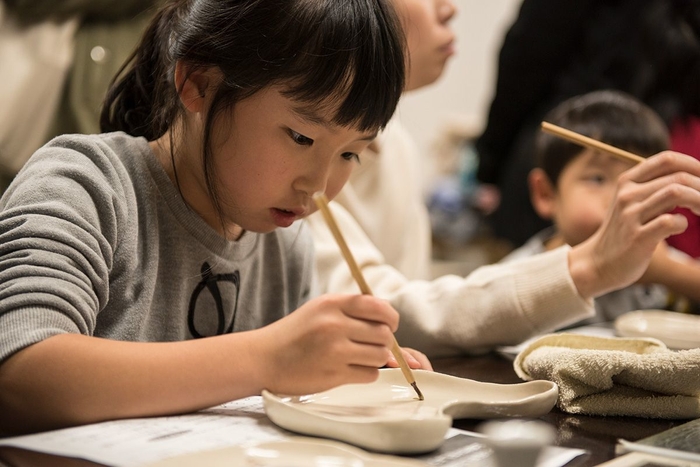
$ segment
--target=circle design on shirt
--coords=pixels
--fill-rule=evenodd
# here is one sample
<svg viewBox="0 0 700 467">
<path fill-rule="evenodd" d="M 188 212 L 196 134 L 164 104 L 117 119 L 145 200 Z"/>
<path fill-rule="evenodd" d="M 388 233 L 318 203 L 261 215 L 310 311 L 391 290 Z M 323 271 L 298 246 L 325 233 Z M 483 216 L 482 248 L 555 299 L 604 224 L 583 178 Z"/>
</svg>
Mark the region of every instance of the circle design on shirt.
<svg viewBox="0 0 700 467">
<path fill-rule="evenodd" d="M 208 290 L 214 302 L 217 315 L 217 327 L 215 335 L 220 335 L 233 332 L 234 323 L 238 304 L 238 294 L 240 283 L 240 274 L 237 270 L 232 273 L 226 274 L 213 274 L 212 269 L 208 263 L 204 262 L 201 268 L 201 275 L 202 279 L 195 288 L 191 296 L 188 312 L 188 327 L 191 334 L 194 338 L 208 337 L 208 334 L 200 333 L 197 329 L 195 322 L 195 316 L 197 309 L 197 302 L 201 294 L 205 289 Z M 234 306 L 230 325 L 226 328 L 226 317 L 222 295 L 219 286 L 219 282 L 226 282 L 233 283 L 235 290 Z M 207 311 L 209 307 L 200 307 Z"/>
</svg>

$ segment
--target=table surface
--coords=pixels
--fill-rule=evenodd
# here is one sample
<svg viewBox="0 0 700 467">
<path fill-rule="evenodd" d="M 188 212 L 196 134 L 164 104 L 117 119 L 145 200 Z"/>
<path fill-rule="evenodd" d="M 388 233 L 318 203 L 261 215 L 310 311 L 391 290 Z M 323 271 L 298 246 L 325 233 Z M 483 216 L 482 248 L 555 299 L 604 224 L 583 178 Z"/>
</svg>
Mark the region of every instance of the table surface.
<svg viewBox="0 0 700 467">
<path fill-rule="evenodd" d="M 565 414 L 556 408 L 540 419 L 555 427 L 557 434 L 555 444 L 564 447 L 585 449 L 588 453 L 573 460 L 566 467 L 584 467 L 595 466 L 615 457 L 615 445 L 619 438 L 635 441 L 660 432 L 686 422 L 686 421 L 657 420 L 629 417 L 597 417 Z M 506 384 L 512 384 L 522 382 L 514 372 L 511 361 L 495 354 L 478 356 L 432 359 L 435 370 L 439 372 L 479 381 Z M 0 447 L 0 467 L 26 467 L 31 466 L 66 467 L 85 467 L 102 465 L 83 460 L 61 457 L 6 447 Z M 483 420 L 457 420 L 452 425 L 457 428 L 474 431 Z"/>
<path fill-rule="evenodd" d="M 589 453 L 570 462 L 566 467 L 586 467 L 598 465 L 615 457 L 615 446 L 619 437 L 631 441 L 636 441 L 687 422 L 689 420 L 667 420 L 630 417 L 612 417 L 573 415 L 560 411 L 556 407 L 541 419 L 556 428 L 556 445 L 564 447 L 583 449 Z M 493 353 L 484 356 L 437 359 L 432 362 L 436 371 L 460 377 L 486 382 L 506 384 L 521 383 L 521 379 L 516 375 L 511 361 Z M 482 420 L 457 420 L 452 425 L 457 428 L 474 431 Z"/>
</svg>

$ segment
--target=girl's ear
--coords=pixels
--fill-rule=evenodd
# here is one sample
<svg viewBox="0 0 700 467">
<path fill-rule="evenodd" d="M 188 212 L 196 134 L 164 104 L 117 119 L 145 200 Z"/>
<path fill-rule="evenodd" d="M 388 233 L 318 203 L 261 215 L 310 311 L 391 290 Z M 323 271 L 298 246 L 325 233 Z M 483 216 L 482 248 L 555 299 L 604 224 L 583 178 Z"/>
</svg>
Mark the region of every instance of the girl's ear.
<svg viewBox="0 0 700 467">
<path fill-rule="evenodd" d="M 209 85 L 213 82 L 211 69 L 205 69 L 192 67 L 187 65 L 181 61 L 176 62 L 174 77 L 177 91 L 181 102 L 188 111 L 194 113 L 200 113 L 204 110 L 207 93 L 212 89 Z"/>
<path fill-rule="evenodd" d="M 546 220 L 550 220 L 555 216 L 556 202 L 556 188 L 552 183 L 546 173 L 541 168 L 535 168 L 528 174 L 528 181 L 530 192 L 530 196 L 532 204 L 535 210 L 540 217 Z"/>
</svg>

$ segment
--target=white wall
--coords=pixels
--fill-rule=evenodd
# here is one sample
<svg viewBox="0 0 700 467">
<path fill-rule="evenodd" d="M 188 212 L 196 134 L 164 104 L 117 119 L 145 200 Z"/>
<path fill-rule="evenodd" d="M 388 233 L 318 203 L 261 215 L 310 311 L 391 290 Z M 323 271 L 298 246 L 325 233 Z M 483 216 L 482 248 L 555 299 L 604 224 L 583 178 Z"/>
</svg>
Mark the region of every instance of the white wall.
<svg viewBox="0 0 700 467">
<path fill-rule="evenodd" d="M 485 120 L 495 84 L 497 57 L 505 32 L 514 19 L 522 0 L 454 0 L 460 11 L 452 22 L 452 27 L 457 35 L 456 46 L 456 54 L 451 59 L 442 77 L 433 85 L 409 93 L 403 98 L 398 110 L 400 117 L 423 151 L 428 151 L 431 144 L 442 125 L 455 119 L 475 124 L 480 128 Z"/>
</svg>

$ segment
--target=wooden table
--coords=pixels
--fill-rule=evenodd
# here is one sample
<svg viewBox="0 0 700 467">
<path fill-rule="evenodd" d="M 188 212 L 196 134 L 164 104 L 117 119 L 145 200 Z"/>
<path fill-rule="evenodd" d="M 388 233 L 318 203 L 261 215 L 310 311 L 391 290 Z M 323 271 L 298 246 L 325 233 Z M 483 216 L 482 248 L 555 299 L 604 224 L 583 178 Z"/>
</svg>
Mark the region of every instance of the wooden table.
<svg viewBox="0 0 700 467">
<path fill-rule="evenodd" d="M 567 467 L 584 467 L 595 466 L 615 457 L 615 445 L 618 438 L 635 441 L 683 423 L 686 421 L 652 420 L 629 417 L 595 417 L 566 414 L 555 408 L 541 419 L 555 427 L 557 432 L 556 445 L 565 447 L 585 449 L 589 453 L 573 460 Z M 495 354 L 488 354 L 483 356 L 434 359 L 432 362 L 436 371 L 460 377 L 486 382 L 509 384 L 522 382 L 514 372 L 511 361 Z M 89 461 L 55 456 L 12 448 L 0 447 L 0 467 L 24 467 L 35 466 L 60 467 L 92 467 L 100 465 Z M 458 420 L 453 423 L 456 428 L 474 431 L 483 420 Z"/>
<path fill-rule="evenodd" d="M 584 467 L 595 466 L 615 457 L 615 446 L 618 438 L 623 438 L 630 441 L 635 441 L 687 422 L 687 420 L 676 421 L 627 417 L 598 417 L 567 414 L 555 408 L 540 419 L 555 427 L 557 434 L 555 444 L 564 447 L 584 449 L 588 451 L 587 455 L 578 457 L 568 464 L 567 467 Z M 435 371 L 478 381 L 509 384 L 522 382 L 513 369 L 511 361 L 494 354 L 481 356 L 437 359 L 432 361 Z M 457 428 L 474 431 L 482 420 L 458 420 L 452 425 Z"/>
</svg>

